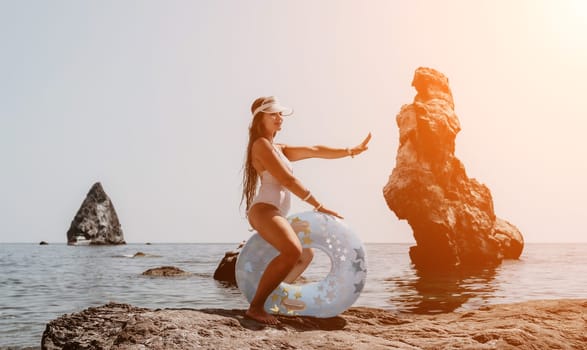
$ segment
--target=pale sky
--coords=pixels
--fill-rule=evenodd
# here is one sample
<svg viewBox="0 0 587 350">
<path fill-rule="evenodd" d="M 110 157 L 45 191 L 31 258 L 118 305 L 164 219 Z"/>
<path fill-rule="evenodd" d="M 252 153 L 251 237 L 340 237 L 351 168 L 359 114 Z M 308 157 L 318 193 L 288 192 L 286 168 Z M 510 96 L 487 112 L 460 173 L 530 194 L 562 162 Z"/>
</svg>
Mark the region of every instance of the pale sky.
<svg viewBox="0 0 587 350">
<path fill-rule="evenodd" d="M 243 162 L 252 100 L 259 96 L 274 95 L 295 109 L 295 116 L 286 120 L 276 141 L 293 145 L 354 146 L 372 131 L 370 150 L 355 159 L 310 160 L 294 163 L 294 172 L 326 207 L 339 211 L 365 242 L 413 242 L 411 228 L 387 208 L 381 192 L 395 164 L 399 136 L 395 118 L 402 105 L 412 103 L 415 91 L 410 84 L 417 66 L 436 68 L 449 78 L 462 131 L 458 134 L 456 155 L 465 165 L 468 175 L 489 186 L 497 215 L 519 227 L 527 242 L 587 242 L 584 220 L 587 207 L 586 160 L 587 3 L 581 0 L 403 1 L 284 0 L 136 1 L 50 1 L 0 0 L 0 242 L 65 242 L 70 223 L 94 181 L 100 181 L 115 205 L 127 242 L 238 242 L 250 236 L 243 208 L 239 208 Z M 295 198 L 291 213 L 312 209 Z"/>
</svg>

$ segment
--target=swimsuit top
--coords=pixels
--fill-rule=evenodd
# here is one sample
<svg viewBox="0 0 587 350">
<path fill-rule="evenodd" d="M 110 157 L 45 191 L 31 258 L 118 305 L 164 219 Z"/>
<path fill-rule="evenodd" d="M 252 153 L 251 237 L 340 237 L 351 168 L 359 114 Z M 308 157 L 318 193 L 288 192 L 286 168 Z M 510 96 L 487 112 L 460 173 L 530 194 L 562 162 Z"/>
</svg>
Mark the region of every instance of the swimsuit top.
<svg viewBox="0 0 587 350">
<path fill-rule="evenodd" d="M 260 175 L 261 180 L 260 182 L 260 186 L 251 204 L 251 208 L 255 203 L 265 203 L 270 204 L 277 208 L 283 216 L 286 216 L 289 211 L 291 203 L 291 195 L 289 190 L 280 184 L 280 183 L 269 171 L 265 170 Z M 285 155 L 284 155 L 279 147 L 273 146 L 280 159 L 291 172 L 293 170 L 290 162 Z"/>
<path fill-rule="evenodd" d="M 261 186 L 265 184 L 281 185 L 277 179 L 276 179 L 269 171 L 266 170 L 262 171 L 260 175 L 261 181 Z M 276 146 L 272 144 L 273 147 L 280 159 L 291 172 L 293 172 L 293 168 L 291 163 L 288 158 L 284 155 L 281 149 L 281 147 L 276 147 Z"/>
</svg>

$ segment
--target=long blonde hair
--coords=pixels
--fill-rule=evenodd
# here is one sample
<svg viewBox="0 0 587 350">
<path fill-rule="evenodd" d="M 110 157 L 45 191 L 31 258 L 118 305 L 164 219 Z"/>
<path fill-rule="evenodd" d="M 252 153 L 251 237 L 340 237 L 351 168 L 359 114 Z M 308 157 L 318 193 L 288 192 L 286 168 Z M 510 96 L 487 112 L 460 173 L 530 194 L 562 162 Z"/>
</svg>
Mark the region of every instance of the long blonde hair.
<svg viewBox="0 0 587 350">
<path fill-rule="evenodd" d="M 248 211 L 250 207 L 256 191 L 259 175 L 253 165 L 252 158 L 252 146 L 257 139 L 263 135 L 264 128 L 262 122 L 261 123 L 264 113 L 257 113 L 253 118 L 249 127 L 249 138 L 245 158 L 245 162 L 243 166 L 243 178 L 242 182 L 243 190 L 241 200 L 241 206 L 244 200 L 246 204 L 246 210 Z M 264 101 L 266 97 L 258 97 L 253 103 L 251 107 L 251 113 L 257 109 Z"/>
</svg>

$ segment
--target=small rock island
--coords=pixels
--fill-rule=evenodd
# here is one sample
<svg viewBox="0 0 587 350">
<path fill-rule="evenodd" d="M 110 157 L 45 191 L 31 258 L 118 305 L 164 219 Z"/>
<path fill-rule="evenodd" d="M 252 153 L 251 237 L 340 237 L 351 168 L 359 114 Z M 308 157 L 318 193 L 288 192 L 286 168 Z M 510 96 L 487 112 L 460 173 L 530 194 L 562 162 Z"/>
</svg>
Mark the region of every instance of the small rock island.
<svg viewBox="0 0 587 350">
<path fill-rule="evenodd" d="M 76 214 L 67 233 L 67 239 L 68 245 L 115 245 L 126 244 L 121 226 L 113 204 L 108 196 L 105 192 L 100 182 L 96 182 L 91 188 L 88 193 L 80 208 Z"/>
</svg>

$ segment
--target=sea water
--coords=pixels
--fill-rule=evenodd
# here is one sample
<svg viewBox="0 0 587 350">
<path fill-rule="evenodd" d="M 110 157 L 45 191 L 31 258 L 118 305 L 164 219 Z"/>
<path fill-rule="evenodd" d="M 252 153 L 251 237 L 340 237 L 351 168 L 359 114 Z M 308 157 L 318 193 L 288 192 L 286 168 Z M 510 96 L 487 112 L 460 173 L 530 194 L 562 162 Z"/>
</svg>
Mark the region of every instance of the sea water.
<svg viewBox="0 0 587 350">
<path fill-rule="evenodd" d="M 214 280 L 212 276 L 225 251 L 235 250 L 237 243 L 224 244 L 131 244 L 120 246 L 68 246 L 64 244 L 37 245 L 33 244 L 0 244 L 0 349 L 40 348 L 41 337 L 47 323 L 64 314 L 78 312 L 91 306 L 99 306 L 111 301 L 149 308 L 211 308 L 244 309 L 249 305 L 238 289 Z M 587 244 L 527 244 L 520 260 L 504 261 L 498 268 L 447 274 L 424 274 L 414 269 L 410 263 L 407 244 L 366 244 L 368 276 L 364 290 L 354 306 L 369 306 L 407 313 L 438 313 L 474 309 L 486 304 L 507 303 L 540 299 L 587 298 Z M 304 275 L 307 280 L 317 280 L 328 274 L 330 263 L 325 254 L 318 251 L 312 264 Z M 193 274 L 189 277 L 161 278 L 142 276 L 145 270 L 162 266 L 175 266 Z M 133 257 L 138 252 L 146 253 L 146 257 Z"/>
</svg>

